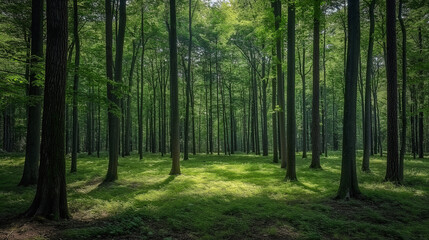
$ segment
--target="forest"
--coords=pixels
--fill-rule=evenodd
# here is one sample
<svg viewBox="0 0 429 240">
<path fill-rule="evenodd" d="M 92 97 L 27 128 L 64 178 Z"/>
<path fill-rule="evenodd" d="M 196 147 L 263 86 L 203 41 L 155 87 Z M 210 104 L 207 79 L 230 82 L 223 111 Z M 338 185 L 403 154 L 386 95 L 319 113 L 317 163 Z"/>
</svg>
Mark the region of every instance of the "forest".
<svg viewBox="0 0 429 240">
<path fill-rule="evenodd" d="M 392 239 L 429 239 L 429 97 L 429 0 L 98 0 L 0 0 L 0 239 Z"/>
</svg>

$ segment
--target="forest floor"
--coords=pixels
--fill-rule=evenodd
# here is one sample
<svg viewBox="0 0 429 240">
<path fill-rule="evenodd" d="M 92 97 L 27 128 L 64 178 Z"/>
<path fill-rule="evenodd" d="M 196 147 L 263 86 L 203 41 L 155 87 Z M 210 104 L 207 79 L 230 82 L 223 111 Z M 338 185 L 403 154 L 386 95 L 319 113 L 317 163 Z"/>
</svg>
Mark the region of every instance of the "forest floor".
<svg viewBox="0 0 429 240">
<path fill-rule="evenodd" d="M 339 153 L 330 153 L 328 158 L 321 157 L 323 170 L 309 170 L 311 156 L 304 160 L 297 154 L 297 182 L 284 182 L 285 171 L 276 164 L 271 163 L 271 157 L 241 155 L 223 156 L 201 154 L 181 163 L 182 176 L 168 176 L 171 164 L 170 158 L 146 154 L 141 162 L 136 155 L 119 159 L 119 178 L 114 184 L 101 184 L 107 168 L 107 156 L 103 155 L 100 159 L 82 154 L 78 160 L 78 172 L 74 174 L 67 173 L 69 209 L 72 215 L 72 220 L 56 222 L 41 219 L 32 221 L 15 217 L 28 208 L 35 194 L 35 187 L 24 188 L 16 186 L 20 179 L 24 160 L 22 155 L 0 155 L 0 239 L 230 239 L 429 239 L 429 159 L 406 159 L 404 187 L 383 182 L 385 170 L 386 158 L 371 157 L 371 173 L 358 172 L 360 188 L 365 198 L 361 200 L 340 201 L 334 200 L 340 179 L 341 161 Z M 362 156 L 358 154 L 358 165 L 359 170 Z"/>
</svg>

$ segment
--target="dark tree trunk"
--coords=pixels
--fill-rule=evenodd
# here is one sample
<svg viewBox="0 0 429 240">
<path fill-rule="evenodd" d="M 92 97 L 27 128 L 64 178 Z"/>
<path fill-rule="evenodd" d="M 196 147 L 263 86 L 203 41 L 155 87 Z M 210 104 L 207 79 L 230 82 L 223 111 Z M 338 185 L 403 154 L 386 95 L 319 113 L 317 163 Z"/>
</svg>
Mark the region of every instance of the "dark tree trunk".
<svg viewBox="0 0 429 240">
<path fill-rule="evenodd" d="M 327 94 L 326 75 L 326 34 L 327 30 L 326 25 L 326 19 L 325 21 L 325 26 L 323 34 L 323 39 L 324 37 L 323 44 L 323 72 L 324 80 L 323 78 L 324 83 L 323 92 L 323 99 L 324 97 L 323 104 L 323 136 L 322 138 L 324 143 L 322 147 L 324 148 L 323 152 L 325 153 L 325 157 L 328 157 L 327 140 Z"/>
<path fill-rule="evenodd" d="M 272 112 L 273 110 L 272 117 L 272 122 L 273 130 L 272 128 L 273 138 L 273 161 L 274 163 L 278 163 L 278 134 L 277 136 L 278 131 L 277 128 L 278 124 L 276 107 L 277 105 L 277 91 L 276 70 L 276 64 L 272 63 L 272 75 L 271 79 L 272 83 Z M 276 52 L 273 46 L 272 52 L 272 56 L 273 62 L 275 61 L 276 57 Z M 274 2 L 273 5 L 275 4 Z"/>
<path fill-rule="evenodd" d="M 402 182 L 404 178 L 404 160 L 406 148 L 406 144 L 407 122 L 407 115 L 406 111 L 407 107 L 407 99 L 406 95 L 407 91 L 407 55 L 406 50 L 407 52 L 406 38 L 407 40 L 406 30 L 403 18 L 402 19 L 403 0 L 399 0 L 399 8 L 398 17 L 400 24 L 402 35 L 402 123 L 401 140 L 401 144 L 399 164 L 399 180 Z"/>
<path fill-rule="evenodd" d="M 125 133 L 125 138 L 124 153 L 125 157 L 130 155 L 131 147 L 131 126 L 132 122 L 131 109 L 131 94 L 133 82 L 133 78 L 134 70 L 138 53 L 140 44 L 139 42 L 136 46 L 136 43 L 134 39 L 133 44 L 133 54 L 130 68 L 129 79 L 128 87 L 129 91 L 127 98 L 126 110 Z"/>
<path fill-rule="evenodd" d="M 252 109 L 252 124 L 253 128 L 252 129 L 253 131 L 252 138 L 254 142 L 254 151 L 256 155 L 260 155 L 259 134 L 258 105 L 258 84 L 257 80 L 256 71 L 253 67 L 251 70 L 252 78 Z M 256 60 L 254 56 L 253 59 L 253 66 L 256 66 Z"/>
<path fill-rule="evenodd" d="M 231 138 L 230 144 L 231 142 L 230 153 L 233 154 L 234 154 L 236 141 L 235 138 L 236 131 L 235 122 L 233 103 L 232 88 L 232 82 L 230 82 L 229 91 L 229 98 L 230 116 L 230 140 Z M 230 72 L 232 72 L 231 70 Z"/>
<path fill-rule="evenodd" d="M 88 154 L 88 155 L 92 155 L 92 147 L 93 149 L 92 140 L 92 134 L 93 130 L 92 121 L 92 105 L 91 100 L 87 102 L 87 120 L 86 125 L 87 129 L 86 134 L 86 150 Z M 88 96 L 92 96 L 91 88 L 92 87 L 88 86 Z M 91 85 L 91 83 L 88 84 Z M 91 81 L 90 79 L 89 81 Z"/>
<path fill-rule="evenodd" d="M 64 143 L 65 144 L 64 134 L 65 124 L 65 96 L 67 72 L 67 42 L 68 36 L 67 25 L 68 23 L 67 0 L 47 0 L 47 37 L 46 60 L 44 97 L 44 107 L 42 125 L 42 135 L 40 155 L 40 161 L 39 176 L 36 194 L 31 206 L 25 214 L 29 217 L 38 216 L 55 219 L 60 219 L 69 218 L 66 189 Z"/>
<path fill-rule="evenodd" d="M 26 151 L 23 175 L 19 184 L 21 186 L 25 186 L 37 184 L 38 171 L 40 155 L 40 139 L 41 117 L 41 103 L 40 98 L 42 90 L 36 83 L 37 79 L 36 75 L 37 75 L 38 64 L 42 61 L 43 55 L 43 0 L 33 0 L 32 3 L 31 45 L 31 64 L 28 94 L 30 99 L 34 101 L 28 108 L 27 133 Z"/>
<path fill-rule="evenodd" d="M 192 131 L 192 154 L 195 155 L 196 155 L 196 139 L 195 120 L 195 106 L 194 97 L 195 99 L 194 90 L 194 80 L 193 73 L 191 73 L 192 78 L 191 79 L 191 89 L 190 93 L 191 109 L 191 113 Z M 199 123 L 199 118 L 198 121 Z"/>
<path fill-rule="evenodd" d="M 295 5 L 294 0 L 290 0 L 288 4 L 288 50 L 287 55 L 288 61 L 287 68 L 288 66 L 287 85 L 287 167 L 286 180 L 291 181 L 297 181 L 296 172 L 296 165 L 295 161 L 296 155 L 295 151 L 296 139 L 296 124 L 295 101 Z"/>
<path fill-rule="evenodd" d="M 397 183 L 400 183 L 399 174 L 398 147 L 397 105 L 397 67 L 396 44 L 396 1 L 392 1 L 386 0 L 386 32 L 387 54 L 386 64 L 387 86 L 387 164 L 385 180 Z"/>
<path fill-rule="evenodd" d="M 218 41 L 216 37 L 216 52 L 215 56 L 216 60 L 215 59 L 216 69 L 216 105 L 217 123 L 217 154 L 220 155 L 220 122 L 219 111 L 220 113 L 219 106 L 219 76 L 218 57 Z"/>
<path fill-rule="evenodd" d="M 209 101 L 209 130 L 210 154 L 213 154 L 213 116 L 212 107 L 213 109 L 212 100 L 213 96 L 212 89 L 212 68 L 211 53 L 209 57 L 210 58 L 209 61 L 210 66 L 209 67 L 209 96 L 210 94 Z"/>
<path fill-rule="evenodd" d="M 138 147 L 139 159 L 141 160 L 143 157 L 143 99 L 144 93 L 143 95 L 144 85 L 144 60 L 145 46 L 146 40 L 144 36 L 144 7 L 142 7 L 141 10 L 141 34 L 142 40 L 141 38 L 142 46 L 142 51 L 140 65 L 140 79 L 138 80 L 137 87 L 137 91 L 138 113 Z"/>
<path fill-rule="evenodd" d="M 79 74 L 80 52 L 80 43 L 78 29 L 78 7 L 77 0 L 73 1 L 74 22 L 73 31 L 74 41 L 76 46 L 75 59 L 74 79 L 73 86 L 73 108 L 72 137 L 71 172 L 77 172 L 77 154 L 79 133 L 78 130 L 78 105 L 77 101 L 79 78 Z"/>
<path fill-rule="evenodd" d="M 345 88 L 344 116 L 343 125 L 343 140 L 342 163 L 340 186 L 337 195 L 338 200 L 339 199 L 359 198 L 360 192 L 358 185 L 356 170 L 356 105 L 357 89 L 358 67 L 360 47 L 360 25 L 359 0 L 348 0 L 348 41 L 347 62 L 347 66 Z"/>
<path fill-rule="evenodd" d="M 105 180 L 107 182 L 115 181 L 117 178 L 117 171 L 119 150 L 120 126 L 120 121 L 118 116 L 120 100 L 114 93 L 116 89 L 112 84 L 108 84 L 108 98 L 111 103 L 109 105 L 109 157 L 109 162 L 107 174 Z M 122 62 L 124 41 L 126 22 L 126 0 L 120 0 L 119 13 L 119 26 L 116 44 L 115 69 L 114 81 L 119 84 L 122 80 Z M 110 1 L 106 0 L 106 46 L 107 76 L 109 79 L 113 79 L 113 74 L 112 37 Z"/>
<path fill-rule="evenodd" d="M 265 70 L 266 62 L 265 60 L 266 58 L 264 54 L 262 61 L 262 131 L 262 148 L 263 156 L 268 156 L 268 130 L 267 115 L 268 117 L 267 108 L 267 93 L 268 79 L 266 79 Z M 232 122 L 231 124 L 231 130 L 232 128 Z M 264 50 L 264 45 L 262 47 Z"/>
<path fill-rule="evenodd" d="M 314 0 L 314 17 L 313 40 L 313 89 L 312 112 L 312 123 L 311 132 L 312 154 L 312 160 L 310 168 L 314 168 L 318 169 L 321 168 L 320 161 L 320 128 L 319 99 L 320 65 L 320 10 L 320 0 Z"/>
<path fill-rule="evenodd" d="M 307 120 L 306 93 L 306 76 L 307 72 L 305 71 L 306 55 L 306 50 L 304 40 L 302 43 L 302 62 L 301 60 L 301 56 L 299 50 L 298 52 L 299 68 L 299 73 L 301 77 L 302 85 L 302 129 L 303 127 L 302 136 L 302 149 L 303 151 L 302 158 L 307 158 Z"/>
<path fill-rule="evenodd" d="M 170 24 L 169 35 L 170 57 L 170 85 L 171 117 L 171 142 L 172 164 L 172 168 L 169 175 L 177 175 L 181 174 L 180 169 L 180 143 L 179 139 L 180 135 L 179 128 L 179 108 L 178 104 L 179 100 L 178 95 L 179 91 L 178 86 L 178 80 L 177 57 L 177 42 L 176 19 L 176 0 L 170 0 Z"/>
<path fill-rule="evenodd" d="M 423 109 L 425 105 L 424 101 L 425 97 L 424 86 L 424 81 L 423 70 L 419 71 L 420 79 L 419 89 L 421 90 L 419 96 L 420 96 L 419 101 L 420 99 L 420 110 L 418 120 L 418 133 L 419 131 L 418 137 L 419 135 L 418 142 L 418 152 L 419 158 L 423 158 L 424 156 L 424 150 L 423 146 L 424 140 L 424 125 L 423 120 L 424 122 L 424 116 Z M 420 26 L 419 28 L 418 39 L 419 43 L 420 55 L 423 56 L 423 47 L 422 30 Z M 423 64 L 423 58 L 420 59 L 421 64 Z"/>
<path fill-rule="evenodd" d="M 364 114 L 365 112 L 364 128 L 364 152 L 362 166 L 362 171 L 366 172 L 370 172 L 369 162 L 371 151 L 371 145 L 372 147 L 371 138 L 372 140 L 371 131 L 372 126 L 371 121 L 371 93 L 372 95 L 371 88 L 371 82 L 373 59 L 374 32 L 375 24 L 374 11 L 376 0 L 371 0 L 369 8 L 370 21 L 369 40 L 367 56 L 366 83 L 365 81 L 365 107 Z"/>
<path fill-rule="evenodd" d="M 277 68 L 276 70 L 277 74 L 278 90 L 278 104 L 280 108 L 278 113 L 279 123 L 279 127 L 280 135 L 279 133 L 280 147 L 280 156 L 282 160 L 282 168 L 286 168 L 286 158 L 287 160 L 286 151 L 286 140 L 285 117 L 285 110 L 284 87 L 284 83 L 282 67 L 282 50 L 281 43 L 282 38 L 280 30 L 279 31 L 281 20 L 281 0 L 276 0 L 274 8 L 275 21 L 276 39 L 276 54 L 277 58 L 276 61 Z"/>
</svg>

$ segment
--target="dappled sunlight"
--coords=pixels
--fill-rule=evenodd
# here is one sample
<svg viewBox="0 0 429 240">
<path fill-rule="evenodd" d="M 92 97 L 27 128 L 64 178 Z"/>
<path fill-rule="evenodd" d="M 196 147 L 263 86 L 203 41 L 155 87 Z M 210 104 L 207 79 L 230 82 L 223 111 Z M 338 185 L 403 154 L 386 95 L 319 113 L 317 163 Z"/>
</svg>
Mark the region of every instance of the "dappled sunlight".
<svg viewBox="0 0 429 240">
<path fill-rule="evenodd" d="M 423 204 L 429 200 L 428 168 L 429 162 L 423 161 L 406 161 L 405 181 L 403 187 L 383 182 L 386 162 L 383 158 L 371 159 L 371 173 L 363 173 L 358 169 L 357 173 L 361 191 L 367 199 L 363 201 L 338 202 L 332 200 L 337 191 L 341 172 L 341 158 L 337 155 L 322 160 L 322 170 L 309 169 L 309 160 L 297 160 L 298 182 L 285 182 L 285 170 L 272 163 L 270 158 L 241 155 L 233 156 L 213 156 L 199 155 L 187 161 L 182 161 L 182 175 L 176 176 L 168 175 L 171 165 L 170 158 L 151 154 L 147 154 L 142 162 L 135 156 L 120 159 L 118 171 L 119 180 L 112 183 L 102 183 L 107 166 L 107 158 L 81 157 L 78 163 L 78 173 L 67 174 L 69 205 L 74 221 L 81 221 L 80 225 L 89 226 L 83 230 L 90 236 L 104 232 L 116 227 L 121 231 L 127 231 L 130 224 L 144 225 L 144 229 L 156 228 L 162 236 L 185 229 L 210 235 L 214 229 L 222 229 L 217 236 L 237 236 L 244 235 L 251 229 L 257 229 L 268 236 L 304 236 L 314 232 L 306 227 L 308 223 L 316 224 L 314 229 L 325 229 L 326 235 L 345 234 L 360 228 L 362 232 L 353 232 L 360 236 L 370 235 L 374 232 L 388 236 L 398 236 L 413 222 L 423 219 L 429 212 L 429 206 Z M 0 176 L 14 180 L 5 184 L 0 193 L 3 200 L 0 204 L 1 216 L 9 216 L 24 211 L 31 202 L 35 189 L 15 188 L 23 161 L 19 158 L 0 162 L 1 171 Z M 69 236 L 80 236 L 80 231 L 71 228 L 63 233 Z M 116 223 L 109 223 L 104 227 L 94 227 L 97 221 L 120 221 Z M 407 221 L 403 227 L 394 223 L 398 221 Z M 424 229 L 417 228 L 413 231 L 424 233 Z M 350 227 L 351 218 L 356 226 Z M 391 208 L 397 208 L 396 212 L 391 212 Z M 142 223 L 155 223 L 155 225 L 146 225 Z M 13 160 L 18 166 L 14 167 Z M 143 230 L 149 232 L 154 230 Z"/>
</svg>

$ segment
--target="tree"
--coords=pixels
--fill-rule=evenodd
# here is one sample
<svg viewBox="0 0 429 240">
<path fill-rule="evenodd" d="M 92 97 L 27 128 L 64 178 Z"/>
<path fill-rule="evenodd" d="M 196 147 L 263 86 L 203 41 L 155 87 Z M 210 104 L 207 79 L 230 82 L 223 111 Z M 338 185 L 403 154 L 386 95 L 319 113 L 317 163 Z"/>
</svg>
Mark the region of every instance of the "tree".
<svg viewBox="0 0 429 240">
<path fill-rule="evenodd" d="M 69 218 L 66 189 L 65 168 L 65 140 L 64 135 L 65 131 L 65 96 L 67 72 L 67 44 L 68 34 L 67 27 L 68 23 L 67 0 L 47 0 L 47 33 L 46 64 L 43 115 L 42 126 L 42 133 L 40 163 L 38 184 L 35 197 L 30 207 L 25 214 L 29 217 L 38 216 L 49 218 L 58 219 Z"/>
<path fill-rule="evenodd" d="M 181 175 L 180 166 L 180 143 L 179 139 L 180 135 L 179 128 L 179 120 L 178 93 L 178 80 L 177 57 L 177 41 L 176 18 L 176 0 L 170 0 L 170 22 L 169 35 L 170 57 L 170 96 L 171 106 L 170 110 L 171 120 L 171 131 L 170 135 L 172 162 L 172 168 L 169 175 Z"/>
<path fill-rule="evenodd" d="M 278 99 L 277 99 L 280 109 L 278 113 L 279 127 L 280 152 L 280 156 L 282 160 L 282 168 L 286 168 L 286 158 L 287 160 L 286 151 L 286 140 L 285 117 L 285 110 L 284 87 L 284 83 L 282 65 L 282 51 L 281 42 L 282 36 L 280 28 L 281 18 L 281 0 L 275 0 L 274 7 L 275 24 L 276 36 L 276 63 L 277 67 L 276 72 L 277 72 L 278 94 Z"/>
<path fill-rule="evenodd" d="M 337 195 L 338 199 L 358 198 L 360 195 L 360 191 L 358 185 L 356 170 L 356 106 L 357 88 L 358 68 L 360 45 L 360 25 L 359 0 L 348 0 L 348 40 L 347 63 L 345 84 L 344 107 L 343 132 L 343 138 L 342 161 L 340 186 Z"/>
<path fill-rule="evenodd" d="M 109 121 L 109 162 L 107 174 L 105 180 L 107 182 L 115 181 L 117 178 L 117 172 L 119 149 L 119 144 L 120 124 L 118 115 L 119 113 L 118 108 L 120 101 L 115 92 L 118 88 L 112 83 L 108 83 L 108 98 L 111 102 L 109 105 L 109 111 L 108 115 Z M 123 51 L 126 23 L 126 0 L 119 0 L 119 25 L 116 43 L 115 69 L 114 80 L 115 84 L 122 82 L 122 65 Z M 112 79 L 113 71 L 112 41 L 111 10 L 110 0 L 106 0 L 106 55 L 107 75 L 109 79 Z"/>
<path fill-rule="evenodd" d="M 402 16 L 403 4 L 403 0 L 399 0 L 399 8 L 398 17 L 400 24 L 402 35 L 402 119 L 401 144 L 399 164 L 399 179 L 402 183 L 403 180 L 404 162 L 406 147 L 407 119 L 407 110 L 406 112 L 407 106 L 407 66 L 407 32 L 405 26 L 404 20 Z"/>
<path fill-rule="evenodd" d="M 188 28 L 189 32 L 188 53 L 188 61 L 187 68 L 184 64 L 185 69 L 186 81 L 186 102 L 185 119 L 184 140 L 184 160 L 188 160 L 189 144 L 188 145 L 189 129 L 189 112 L 191 96 L 191 74 L 192 52 L 192 0 L 189 0 L 189 24 Z"/>
<path fill-rule="evenodd" d="M 38 82 L 37 73 L 38 65 L 41 61 L 43 57 L 43 0 L 33 0 L 32 3 L 31 44 L 31 66 L 29 84 L 29 98 L 36 98 L 32 104 L 28 108 L 27 131 L 27 137 L 25 161 L 23 174 L 19 184 L 21 186 L 26 186 L 36 184 L 38 175 L 40 154 L 40 138 L 41 116 L 41 103 L 39 99 L 36 99 L 41 96 L 42 90 Z"/>
<path fill-rule="evenodd" d="M 319 99 L 320 65 L 320 11 L 320 0 L 314 0 L 314 16 L 313 39 L 313 90 L 312 113 L 311 141 L 312 145 L 312 160 L 310 168 L 321 169 L 320 160 L 320 128 Z"/>
<path fill-rule="evenodd" d="M 78 28 L 78 7 L 77 0 L 73 0 L 73 33 L 75 48 L 76 48 L 75 55 L 74 77 L 73 86 L 73 107 L 72 140 L 72 151 L 71 168 L 71 172 L 77 172 L 77 161 L 78 135 L 78 106 L 77 101 L 79 78 L 80 51 L 79 31 Z"/>
<path fill-rule="evenodd" d="M 287 85 L 287 167 L 286 180 L 293 181 L 297 181 L 296 173 L 295 160 L 296 156 L 295 152 L 296 138 L 296 124 L 295 101 L 295 5 L 294 0 L 290 0 L 288 6 L 288 30 L 287 34 L 288 40 L 288 47 L 287 58 L 288 62 Z"/>
<path fill-rule="evenodd" d="M 372 67 L 373 63 L 373 55 L 374 35 L 375 21 L 374 12 L 376 0 L 371 0 L 369 7 L 370 22 L 369 39 L 367 58 L 366 80 L 365 85 L 365 108 L 364 112 L 365 116 L 364 121 L 364 152 L 362 166 L 362 171 L 366 172 L 370 172 L 369 161 L 371 150 L 371 126 L 372 128 L 371 119 L 371 79 L 373 72 Z"/>
<path fill-rule="evenodd" d="M 386 42 L 387 46 L 386 65 L 387 87 L 387 164 L 385 180 L 397 183 L 400 183 L 399 174 L 398 147 L 398 137 L 397 114 L 397 67 L 396 44 L 396 1 L 392 1 L 386 0 Z"/>
</svg>

